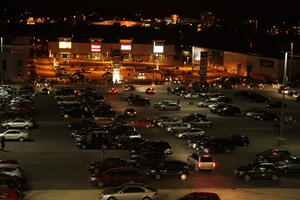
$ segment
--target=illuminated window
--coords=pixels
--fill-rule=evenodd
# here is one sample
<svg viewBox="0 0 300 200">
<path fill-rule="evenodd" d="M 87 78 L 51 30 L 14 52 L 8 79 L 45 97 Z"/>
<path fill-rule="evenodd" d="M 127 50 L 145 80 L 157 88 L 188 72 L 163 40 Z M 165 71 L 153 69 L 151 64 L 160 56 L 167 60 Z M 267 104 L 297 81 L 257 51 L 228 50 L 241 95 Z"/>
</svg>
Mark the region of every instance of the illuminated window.
<svg viewBox="0 0 300 200">
<path fill-rule="evenodd" d="M 131 45 L 130 44 L 128 45 L 121 45 L 121 50 L 131 50 Z"/>
</svg>

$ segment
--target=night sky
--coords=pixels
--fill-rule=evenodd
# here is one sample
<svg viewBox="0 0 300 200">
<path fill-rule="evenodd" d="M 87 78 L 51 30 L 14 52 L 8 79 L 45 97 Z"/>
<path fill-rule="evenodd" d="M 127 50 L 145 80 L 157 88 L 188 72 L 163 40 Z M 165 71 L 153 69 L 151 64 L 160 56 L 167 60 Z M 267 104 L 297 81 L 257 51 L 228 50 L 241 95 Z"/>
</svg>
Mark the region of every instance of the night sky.
<svg viewBox="0 0 300 200">
<path fill-rule="evenodd" d="M 167 16 L 172 13 L 176 13 L 188 17 L 195 17 L 199 16 L 200 12 L 204 10 L 208 10 L 215 11 L 218 15 L 227 17 L 242 16 L 273 17 L 280 18 L 280 17 L 299 18 L 300 14 L 296 1 L 288 0 L 283 1 L 269 0 L 255 0 L 251 1 L 241 0 L 224 0 L 220 1 L 212 0 L 169 0 L 142 0 L 138 1 L 126 0 L 121 1 L 119 0 L 83 0 L 79 1 L 73 0 L 17 0 L 1 0 L 1 5 L 35 8 L 41 10 L 59 10 L 84 9 L 91 8 L 108 11 L 115 11 L 134 12 L 139 11 L 148 15 L 157 16 L 155 15 Z"/>
</svg>

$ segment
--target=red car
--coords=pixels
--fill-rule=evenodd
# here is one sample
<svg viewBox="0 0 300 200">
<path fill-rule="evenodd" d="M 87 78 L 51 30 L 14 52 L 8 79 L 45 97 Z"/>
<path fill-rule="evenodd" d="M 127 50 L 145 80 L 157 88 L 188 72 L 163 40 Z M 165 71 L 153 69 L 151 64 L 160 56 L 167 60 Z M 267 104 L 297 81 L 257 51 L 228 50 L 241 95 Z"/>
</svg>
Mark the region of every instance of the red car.
<svg viewBox="0 0 300 200">
<path fill-rule="evenodd" d="M 149 94 L 150 94 L 154 95 L 155 93 L 155 89 L 153 88 L 147 88 L 146 92 L 144 93 Z"/>
<path fill-rule="evenodd" d="M 102 187 L 106 185 L 121 185 L 125 183 L 132 182 L 143 182 L 144 175 L 138 172 L 138 169 L 130 167 L 121 167 L 119 168 L 113 168 L 106 171 L 100 174 L 92 174 L 90 177 L 89 182 L 93 185 L 100 187 Z"/>
<path fill-rule="evenodd" d="M 116 88 L 112 88 L 110 89 L 109 90 L 109 94 L 115 95 L 113 94 L 118 94 L 118 89 Z"/>
<path fill-rule="evenodd" d="M 24 194 L 18 190 L 16 189 L 0 189 L 0 199 L 3 200 L 24 200 Z"/>
<path fill-rule="evenodd" d="M 131 166 L 126 160 L 119 158 L 115 157 L 112 157 L 108 158 L 104 159 L 106 160 L 94 162 L 89 163 L 87 167 L 89 171 L 96 173 L 102 172 L 112 168 L 121 167 L 131 167 Z"/>
<path fill-rule="evenodd" d="M 153 127 L 155 123 L 154 122 L 153 120 L 147 119 L 142 119 L 140 120 L 136 120 L 132 121 L 132 124 L 136 126 L 140 126 L 148 128 L 151 127 Z"/>
</svg>

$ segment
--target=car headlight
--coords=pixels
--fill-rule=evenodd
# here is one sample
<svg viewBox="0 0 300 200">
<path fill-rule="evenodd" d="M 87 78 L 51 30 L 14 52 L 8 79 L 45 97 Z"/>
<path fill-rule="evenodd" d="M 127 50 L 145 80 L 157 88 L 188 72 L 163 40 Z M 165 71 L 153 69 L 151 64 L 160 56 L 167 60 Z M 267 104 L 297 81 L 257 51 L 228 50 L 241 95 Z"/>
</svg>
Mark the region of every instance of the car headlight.
<svg viewBox="0 0 300 200">
<path fill-rule="evenodd" d="M 246 173 L 243 171 L 239 171 L 238 173 L 240 176 Z"/>
<path fill-rule="evenodd" d="M 281 165 L 277 166 L 279 169 L 282 169 L 286 167 L 285 165 Z"/>
<path fill-rule="evenodd" d="M 150 170 L 150 173 L 155 173 L 157 171 L 155 170 Z"/>
</svg>

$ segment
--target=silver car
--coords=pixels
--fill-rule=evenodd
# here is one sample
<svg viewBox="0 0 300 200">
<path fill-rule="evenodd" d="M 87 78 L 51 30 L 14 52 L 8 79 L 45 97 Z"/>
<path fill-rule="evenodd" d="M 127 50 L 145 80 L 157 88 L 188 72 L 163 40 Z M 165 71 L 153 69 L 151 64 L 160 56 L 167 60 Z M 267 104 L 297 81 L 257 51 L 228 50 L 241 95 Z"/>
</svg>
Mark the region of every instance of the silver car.
<svg viewBox="0 0 300 200">
<path fill-rule="evenodd" d="M 30 135 L 29 133 L 22 130 L 14 129 L 9 129 L 4 132 L 0 133 L 0 137 L 4 137 L 6 141 L 7 140 L 18 140 L 20 142 L 24 142 L 24 140 L 26 140 L 30 139 Z"/>
<path fill-rule="evenodd" d="M 129 184 L 124 184 L 116 188 L 109 189 L 105 190 L 99 194 L 99 199 L 102 200 L 114 200 L 118 199 L 127 200 L 157 200 L 158 198 L 157 190 L 147 185 L 146 185 L 139 183 L 127 183 Z"/>
<path fill-rule="evenodd" d="M 35 123 L 29 120 L 21 119 L 12 119 L 14 120 L 9 120 L 5 121 L 1 124 L 2 128 L 7 128 L 5 129 L 14 128 L 23 128 L 27 129 L 32 128 L 35 126 Z"/>
<path fill-rule="evenodd" d="M 0 172 L 1 174 L 5 174 L 13 177 L 24 178 L 25 178 L 25 174 L 24 170 L 20 165 L 16 164 L 0 164 Z"/>
</svg>

